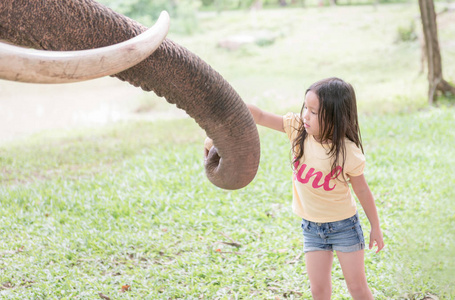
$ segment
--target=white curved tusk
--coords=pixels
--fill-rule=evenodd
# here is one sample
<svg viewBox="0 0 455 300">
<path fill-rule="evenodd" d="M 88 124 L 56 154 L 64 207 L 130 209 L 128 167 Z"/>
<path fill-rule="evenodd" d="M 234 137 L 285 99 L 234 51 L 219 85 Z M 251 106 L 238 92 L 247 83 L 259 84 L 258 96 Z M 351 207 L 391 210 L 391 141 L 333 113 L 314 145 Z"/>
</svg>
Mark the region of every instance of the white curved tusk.
<svg viewBox="0 0 455 300">
<path fill-rule="evenodd" d="M 168 33 L 170 20 L 168 13 L 163 11 L 154 26 L 143 33 L 129 40 L 113 45 L 105 47 L 93 49 L 77 51 L 48 51 L 31 49 L 0 43 L 0 79 L 33 83 L 66 83 L 87 80 L 101 77 L 118 73 L 131 67 L 139 63 L 153 53 L 160 45 Z"/>
</svg>

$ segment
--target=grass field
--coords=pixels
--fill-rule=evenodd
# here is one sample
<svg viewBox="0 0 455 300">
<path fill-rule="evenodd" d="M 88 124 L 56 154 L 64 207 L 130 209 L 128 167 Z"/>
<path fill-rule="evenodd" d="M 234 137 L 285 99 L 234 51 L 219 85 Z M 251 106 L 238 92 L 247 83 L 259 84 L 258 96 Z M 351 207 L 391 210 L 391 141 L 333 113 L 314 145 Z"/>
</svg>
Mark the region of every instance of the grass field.
<svg viewBox="0 0 455 300">
<path fill-rule="evenodd" d="M 0 299 L 139 299 L 311 299 L 302 250 L 300 220 L 291 211 L 291 187 L 288 143 L 284 135 L 261 129 L 261 164 L 255 180 L 241 191 L 223 191 L 211 185 L 205 177 L 202 162 L 202 145 L 206 134 L 191 119 L 181 118 L 167 121 L 118 123 L 100 128 L 45 133 L 0 145 Z M 220 15 L 204 14 L 199 21 L 200 32 L 188 37 L 174 34 L 170 37 L 198 54 L 229 80 L 246 101 L 280 113 L 290 110 L 299 110 L 305 88 L 314 81 L 327 76 L 340 76 L 353 83 L 358 94 L 361 126 L 367 160 L 366 176 L 375 195 L 387 246 L 379 255 L 366 250 L 367 277 L 376 299 L 394 299 L 455 298 L 455 200 L 454 181 L 455 108 L 447 98 L 437 107 L 426 107 L 426 77 L 419 74 L 419 42 L 395 42 L 398 26 L 408 26 L 418 12 L 416 4 L 395 5 L 271 10 L 256 12 L 228 12 Z M 215 47 L 222 36 L 265 28 L 280 32 L 280 38 L 268 46 L 248 45 L 234 52 Z M 454 53 L 455 27 L 450 24 L 440 30 L 446 79 L 455 82 Z M 333 299 L 349 299 L 340 268 L 335 262 L 333 272 Z M 360 211 L 364 232 L 368 235 L 368 223 L 364 214 Z M 150 101 L 164 101 L 153 96 Z"/>
</svg>

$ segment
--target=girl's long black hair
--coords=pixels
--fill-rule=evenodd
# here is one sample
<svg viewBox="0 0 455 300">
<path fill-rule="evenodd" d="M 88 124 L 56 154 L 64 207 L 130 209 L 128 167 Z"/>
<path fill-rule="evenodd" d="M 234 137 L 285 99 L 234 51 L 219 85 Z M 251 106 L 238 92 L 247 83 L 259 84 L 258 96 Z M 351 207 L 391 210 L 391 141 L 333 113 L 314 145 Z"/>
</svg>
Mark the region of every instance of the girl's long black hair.
<svg viewBox="0 0 455 300">
<path fill-rule="evenodd" d="M 346 154 L 345 139 L 347 138 L 363 151 L 360 129 L 358 121 L 356 98 L 355 92 L 352 85 L 336 77 L 332 77 L 313 83 L 307 90 L 305 95 L 310 91 L 314 92 L 317 96 L 319 100 L 319 108 L 318 117 L 320 132 L 320 143 L 328 146 L 328 154 L 332 161 L 332 166 L 331 170 L 335 170 L 336 166 L 341 166 L 344 170 L 344 165 L 346 158 Z M 293 164 L 297 166 L 304 154 L 304 142 L 308 135 L 306 131 L 302 120 L 298 129 L 298 136 L 293 142 L 294 157 Z M 304 103 L 301 110 L 301 116 L 303 119 L 303 112 L 305 105 Z"/>
</svg>

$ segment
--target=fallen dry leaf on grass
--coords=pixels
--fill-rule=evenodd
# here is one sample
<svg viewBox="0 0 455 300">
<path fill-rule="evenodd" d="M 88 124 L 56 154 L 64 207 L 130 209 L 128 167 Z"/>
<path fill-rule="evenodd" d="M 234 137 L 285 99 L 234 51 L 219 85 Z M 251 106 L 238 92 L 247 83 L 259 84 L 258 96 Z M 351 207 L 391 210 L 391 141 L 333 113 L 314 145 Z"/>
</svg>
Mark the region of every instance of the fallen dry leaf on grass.
<svg viewBox="0 0 455 300">
<path fill-rule="evenodd" d="M 121 288 L 120 292 L 123 293 L 130 290 L 130 285 L 123 285 Z"/>
<path fill-rule="evenodd" d="M 14 285 L 10 282 L 5 282 L 0 285 L 0 289 L 9 289 L 14 288 Z"/>
<path fill-rule="evenodd" d="M 110 300 L 110 297 L 107 296 L 101 293 L 98 294 L 100 298 L 106 300 Z"/>
</svg>

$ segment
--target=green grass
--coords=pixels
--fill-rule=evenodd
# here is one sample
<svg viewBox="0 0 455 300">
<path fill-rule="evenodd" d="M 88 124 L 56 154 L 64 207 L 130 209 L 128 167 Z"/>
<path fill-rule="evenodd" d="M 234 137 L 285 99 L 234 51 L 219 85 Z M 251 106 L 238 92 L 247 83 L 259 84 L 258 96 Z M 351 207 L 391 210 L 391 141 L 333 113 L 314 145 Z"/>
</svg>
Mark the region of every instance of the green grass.
<svg viewBox="0 0 455 300">
<path fill-rule="evenodd" d="M 105 128 L 35 135 L 31 138 L 1 145 L 0 153 L 0 299 L 101 299 L 99 293 L 117 299 L 311 299 L 302 251 L 300 221 L 291 211 L 291 191 L 288 141 L 283 134 L 260 129 L 262 151 L 259 171 L 254 181 L 241 191 L 226 191 L 213 187 L 205 177 L 202 162 L 202 146 L 205 134 L 190 118 L 170 121 L 120 123 Z M 247 101 L 278 112 L 300 108 L 303 93 L 308 84 L 327 75 L 341 76 L 353 82 L 359 94 L 360 118 L 367 161 L 366 176 L 376 198 L 387 246 L 379 255 L 366 251 L 366 262 L 368 281 L 377 299 L 422 299 L 427 295 L 436 295 L 441 299 L 455 299 L 455 238 L 454 144 L 455 108 L 446 99 L 440 107 L 425 107 L 426 85 L 424 75 L 418 77 L 418 45 L 411 43 L 394 43 L 398 23 L 407 23 L 417 10 L 414 4 L 313 9 L 266 10 L 256 15 L 257 23 L 253 24 L 252 15 L 244 12 L 231 12 L 201 20 L 205 31 L 190 37 L 172 37 L 203 57 L 227 78 Z M 248 46 L 236 53 L 215 48 L 217 37 L 259 23 L 285 32 L 282 39 L 267 47 Z M 333 272 L 334 299 L 349 299 L 341 270 L 335 262 Z M 450 47 L 445 47 L 445 61 L 452 61 L 455 57 Z M 450 26 L 443 34 L 447 42 L 455 36 Z M 361 210 L 363 227 L 368 237 L 368 221 Z M 295 48 L 289 46 L 298 36 L 301 40 Z M 447 78 L 455 77 L 447 67 Z M 121 292 L 124 285 L 131 286 L 127 292 Z M 284 11 L 287 17 L 279 24 Z"/>
<path fill-rule="evenodd" d="M 201 160 L 201 142 L 204 136 L 191 119 L 176 122 L 139 123 L 105 129 L 90 135 L 71 135 L 64 140 L 51 138 L 43 140 L 55 146 L 52 151 L 41 151 L 38 159 L 30 159 L 30 153 L 41 148 L 38 142 L 22 145 L 22 150 L 2 148 L 2 157 L 16 153 L 2 169 L 15 162 L 22 167 L 14 169 L 14 176 L 22 178 L 20 182 L 3 179 L 1 189 L 0 282 L 3 286 L 1 295 L 7 299 L 40 298 L 97 298 L 99 292 L 117 299 L 230 298 L 272 299 L 276 296 L 308 299 L 310 295 L 303 259 L 299 221 L 290 210 L 290 170 L 286 138 L 282 134 L 261 130 L 262 144 L 262 158 L 258 176 L 248 187 L 239 191 L 223 191 L 212 186 L 204 176 Z M 367 250 L 366 259 L 368 279 L 378 299 L 396 299 L 400 296 L 432 294 L 448 300 L 454 297 L 453 260 L 455 217 L 451 183 L 455 180 L 451 167 L 454 163 L 451 146 L 454 140 L 454 108 L 436 108 L 409 115 L 388 115 L 377 117 L 363 117 L 362 122 L 368 162 L 367 177 L 376 196 L 385 234 L 386 248 L 379 256 Z M 103 151 L 65 161 L 55 163 L 55 157 L 69 152 L 65 147 L 57 147 L 59 141 L 94 150 L 105 140 Z M 334 299 L 348 298 L 339 266 L 334 266 Z M 153 131 L 156 139 L 131 147 L 131 128 L 140 136 L 146 137 Z M 163 127 L 174 133 L 184 126 L 189 131 L 180 138 L 167 139 Z M 130 292 L 120 293 L 122 285 L 131 285 Z M 362 212 L 362 221 L 367 232 L 368 225 Z M 56 169 L 74 171 L 56 173 Z"/>
</svg>

